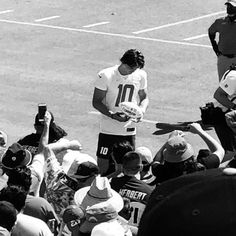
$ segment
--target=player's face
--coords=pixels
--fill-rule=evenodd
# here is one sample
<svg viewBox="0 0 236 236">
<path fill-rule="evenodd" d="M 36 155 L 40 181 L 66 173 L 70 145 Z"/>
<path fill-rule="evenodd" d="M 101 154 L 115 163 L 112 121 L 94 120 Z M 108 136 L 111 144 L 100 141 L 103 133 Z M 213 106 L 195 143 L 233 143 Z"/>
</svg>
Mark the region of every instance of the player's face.
<svg viewBox="0 0 236 236">
<path fill-rule="evenodd" d="M 126 64 L 126 70 L 127 74 L 130 74 L 134 72 L 138 67 L 139 66 L 136 66 L 132 67 Z"/>
<path fill-rule="evenodd" d="M 235 7 L 229 3 L 226 4 L 227 9 L 227 13 L 229 16 L 233 16 L 236 15 L 236 7 Z"/>
</svg>

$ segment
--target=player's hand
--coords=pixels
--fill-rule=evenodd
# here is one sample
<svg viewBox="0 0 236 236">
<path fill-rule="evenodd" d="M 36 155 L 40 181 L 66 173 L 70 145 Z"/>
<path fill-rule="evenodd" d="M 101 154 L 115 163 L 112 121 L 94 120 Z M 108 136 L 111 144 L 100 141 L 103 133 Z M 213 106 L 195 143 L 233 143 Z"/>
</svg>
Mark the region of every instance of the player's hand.
<svg viewBox="0 0 236 236">
<path fill-rule="evenodd" d="M 120 122 L 125 122 L 129 120 L 130 118 L 122 113 L 118 112 L 113 114 L 112 115 L 112 119 L 116 120 Z"/>
<path fill-rule="evenodd" d="M 143 118 L 144 117 L 140 117 L 138 118 L 134 119 L 136 118 L 130 118 L 131 121 L 137 123 L 142 122 Z"/>
</svg>

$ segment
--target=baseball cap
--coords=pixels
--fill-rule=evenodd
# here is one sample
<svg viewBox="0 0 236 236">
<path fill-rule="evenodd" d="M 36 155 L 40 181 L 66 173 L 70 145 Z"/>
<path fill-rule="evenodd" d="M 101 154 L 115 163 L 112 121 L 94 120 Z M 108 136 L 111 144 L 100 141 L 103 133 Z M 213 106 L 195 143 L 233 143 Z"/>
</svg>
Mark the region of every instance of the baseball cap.
<svg viewBox="0 0 236 236">
<path fill-rule="evenodd" d="M 4 201 L 0 201 L 0 226 L 1 226 L 9 231 L 11 231 L 12 228 L 15 224 L 17 217 L 17 212 L 15 208 L 10 202 Z M 2 235 L 1 232 L 0 235 Z M 4 233 L 3 235 L 5 235 Z"/>
<path fill-rule="evenodd" d="M 99 169 L 97 165 L 89 161 L 85 161 L 87 162 L 83 162 L 78 165 L 77 165 L 76 161 L 74 164 L 72 163 L 71 167 L 68 172 L 67 175 L 74 178 L 79 179 L 85 179 L 92 176 L 98 175 L 99 171 Z"/>
<path fill-rule="evenodd" d="M 234 6 L 236 6 L 236 0 L 226 0 L 228 1 L 224 4 L 230 4 Z"/>
<path fill-rule="evenodd" d="M 236 235 L 236 230 L 235 226 L 236 220 L 236 203 L 235 199 L 236 195 L 236 169 L 230 168 L 222 169 L 218 168 L 209 170 L 196 172 L 192 174 L 185 175 L 162 183 L 152 194 L 140 222 L 138 236 L 153 235 L 153 231 L 157 236 L 168 235 L 195 236 L 204 235 L 212 236 L 219 235 Z"/>
<path fill-rule="evenodd" d="M 173 163 L 178 163 L 186 160 L 193 156 L 194 152 L 192 147 L 183 137 L 179 136 L 174 136 L 170 138 L 169 138 L 166 144 L 166 146 L 163 152 L 163 156 L 165 161 Z"/>
<path fill-rule="evenodd" d="M 63 221 L 67 226 L 70 231 L 73 232 L 73 235 L 78 235 L 80 225 L 82 217 L 83 219 L 85 215 L 85 214 L 83 210 L 79 207 L 75 205 L 69 205 L 64 211 L 62 217 Z"/>
<path fill-rule="evenodd" d="M 142 147 L 138 147 L 136 150 L 137 153 L 141 156 L 142 162 L 145 162 L 149 164 L 153 162 L 153 157 L 152 153 L 150 149 L 144 146 L 140 146 Z"/>
<path fill-rule="evenodd" d="M 7 150 L 4 154 L 2 158 L 2 166 L 8 169 L 13 169 L 29 165 L 32 159 L 31 153 L 18 143 L 13 143 Z"/>
</svg>

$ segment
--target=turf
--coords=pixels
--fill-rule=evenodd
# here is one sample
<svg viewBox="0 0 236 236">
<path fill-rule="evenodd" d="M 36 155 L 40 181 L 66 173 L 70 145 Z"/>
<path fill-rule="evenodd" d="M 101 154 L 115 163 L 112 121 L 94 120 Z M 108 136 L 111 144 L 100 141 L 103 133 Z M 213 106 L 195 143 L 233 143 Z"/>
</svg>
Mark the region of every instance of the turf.
<svg viewBox="0 0 236 236">
<path fill-rule="evenodd" d="M 95 157 L 96 146 L 99 129 L 99 116 L 92 113 L 93 109 L 91 102 L 93 91 L 93 83 L 99 70 L 117 64 L 123 52 L 130 48 L 139 48 L 143 53 L 146 60 L 145 68 L 148 74 L 148 80 L 150 105 L 144 119 L 165 123 L 192 122 L 200 119 L 200 112 L 199 107 L 212 100 L 212 95 L 218 84 L 216 69 L 216 58 L 210 46 L 208 38 L 204 37 L 186 42 L 184 38 L 207 33 L 207 29 L 218 15 L 136 35 L 131 32 L 177 22 L 225 10 L 224 1 L 192 1 L 180 0 L 171 2 L 151 0 L 122 1 L 108 0 L 49 0 L 1 0 L 0 12 L 11 9 L 15 11 L 0 15 L 1 35 L 0 41 L 1 45 L 0 75 L 1 81 L 0 93 L 1 97 L 1 128 L 9 134 L 9 144 L 17 140 L 21 137 L 33 131 L 34 116 L 39 102 L 45 102 L 54 114 L 57 123 L 67 131 L 69 139 L 78 139 L 83 145 L 84 151 Z M 137 146 L 143 145 L 149 147 L 154 153 L 168 137 L 168 130 L 162 129 L 153 136 L 153 132 L 157 131 L 154 123 L 143 122 L 138 125 Z M 205 146 L 198 136 L 189 133 L 186 138 L 193 143 L 196 150 Z M 34 20 L 59 14 L 60 18 L 38 23 Z M 108 20 L 111 23 L 91 28 L 86 28 L 82 26 Z M 214 137 L 216 133 L 209 131 Z"/>
</svg>

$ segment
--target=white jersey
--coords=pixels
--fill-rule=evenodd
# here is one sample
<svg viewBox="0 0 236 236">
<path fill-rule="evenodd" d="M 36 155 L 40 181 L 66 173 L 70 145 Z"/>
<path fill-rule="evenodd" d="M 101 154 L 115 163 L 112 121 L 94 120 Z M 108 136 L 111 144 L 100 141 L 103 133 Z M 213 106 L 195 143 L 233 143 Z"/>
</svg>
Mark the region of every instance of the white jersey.
<svg viewBox="0 0 236 236">
<path fill-rule="evenodd" d="M 118 65 L 111 67 L 103 70 L 98 73 L 98 77 L 95 83 L 95 87 L 101 90 L 107 91 L 106 96 L 104 99 L 103 103 L 107 106 L 109 110 L 115 113 L 117 112 L 121 112 L 119 105 L 122 102 L 126 101 L 133 102 L 137 104 L 140 102 L 138 92 L 143 89 L 147 89 L 147 75 L 145 71 L 141 69 L 135 70 L 132 74 L 124 76 L 119 73 L 118 69 Z M 120 122 L 112 119 L 104 115 L 102 115 L 100 127 L 101 129 L 101 133 L 119 135 L 132 135 L 136 134 L 136 130 L 134 122 L 131 122 L 131 124 L 125 127 L 126 122 Z"/>
</svg>

